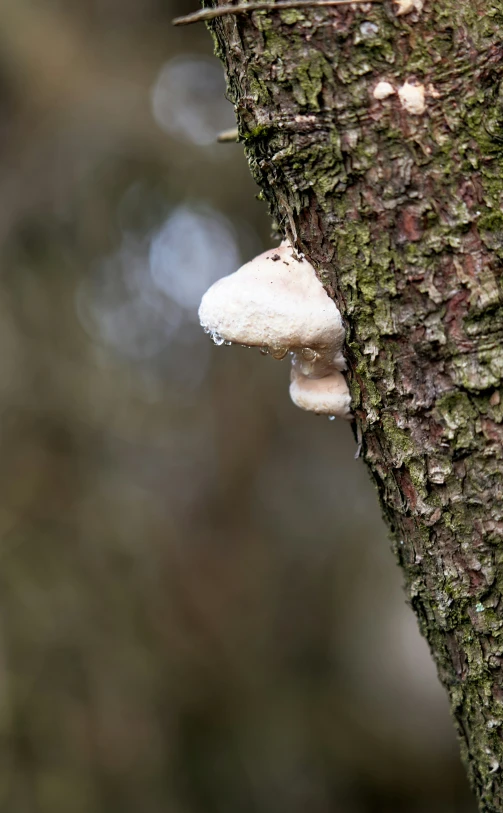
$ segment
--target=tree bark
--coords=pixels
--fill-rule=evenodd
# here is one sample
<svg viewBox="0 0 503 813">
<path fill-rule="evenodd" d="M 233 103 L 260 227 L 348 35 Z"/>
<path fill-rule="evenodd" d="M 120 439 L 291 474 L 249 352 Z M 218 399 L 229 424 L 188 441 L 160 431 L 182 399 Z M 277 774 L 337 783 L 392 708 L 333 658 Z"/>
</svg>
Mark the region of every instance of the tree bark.
<svg viewBox="0 0 503 813">
<path fill-rule="evenodd" d="M 223 17 L 209 24 L 228 77 L 228 94 L 235 105 L 240 133 L 253 174 L 279 226 L 309 258 L 330 295 L 335 298 L 346 320 L 349 376 L 356 422 L 363 437 L 363 454 L 375 480 L 386 520 L 392 530 L 395 553 L 405 575 L 406 589 L 449 695 L 465 763 L 482 811 L 503 811 L 503 546 L 502 264 L 503 260 L 503 5 L 495 0 L 386 1 L 326 9 L 267 11 Z"/>
</svg>

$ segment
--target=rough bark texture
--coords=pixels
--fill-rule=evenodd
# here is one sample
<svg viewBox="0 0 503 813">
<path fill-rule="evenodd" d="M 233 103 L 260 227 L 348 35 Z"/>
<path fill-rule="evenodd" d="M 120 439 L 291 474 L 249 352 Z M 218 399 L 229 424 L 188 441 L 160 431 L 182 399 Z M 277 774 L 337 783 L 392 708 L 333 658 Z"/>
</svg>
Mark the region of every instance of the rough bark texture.
<svg viewBox="0 0 503 813">
<path fill-rule="evenodd" d="M 225 17 L 211 24 L 252 171 L 279 225 L 314 264 L 328 292 L 336 298 L 347 322 L 347 353 L 354 410 L 363 435 L 363 453 L 375 479 L 387 521 L 394 533 L 396 556 L 405 573 L 408 594 L 449 695 L 471 781 L 483 811 L 503 811 L 503 402 L 502 398 L 503 340 L 503 4 L 494 0 L 427 0 L 408 14 L 397 15 L 398 6 L 387 0 L 382 3 Z M 378 81 L 387 80 L 397 89 L 407 81 L 425 86 L 425 112 L 409 113 L 395 93 L 380 101 L 372 94 Z"/>
</svg>

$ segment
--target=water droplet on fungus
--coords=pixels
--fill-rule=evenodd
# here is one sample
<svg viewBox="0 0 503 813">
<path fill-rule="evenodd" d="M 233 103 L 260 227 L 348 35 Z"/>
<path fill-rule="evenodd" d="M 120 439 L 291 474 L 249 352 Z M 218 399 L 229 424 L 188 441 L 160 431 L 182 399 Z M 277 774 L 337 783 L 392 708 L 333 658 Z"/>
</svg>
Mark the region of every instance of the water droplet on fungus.
<svg viewBox="0 0 503 813">
<path fill-rule="evenodd" d="M 282 360 L 287 355 L 288 351 L 288 347 L 280 346 L 273 346 L 269 348 L 270 355 L 277 360 Z"/>
</svg>

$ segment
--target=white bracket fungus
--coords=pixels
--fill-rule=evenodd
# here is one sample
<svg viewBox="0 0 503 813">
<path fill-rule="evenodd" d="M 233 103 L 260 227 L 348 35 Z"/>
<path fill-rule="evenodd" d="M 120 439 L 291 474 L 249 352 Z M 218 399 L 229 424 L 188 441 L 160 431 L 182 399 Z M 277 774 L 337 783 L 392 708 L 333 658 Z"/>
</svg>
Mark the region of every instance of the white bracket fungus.
<svg viewBox="0 0 503 813">
<path fill-rule="evenodd" d="M 345 335 L 340 313 L 335 304 L 328 296 L 311 265 L 304 259 L 297 258 L 289 242 L 284 241 L 278 248 L 268 250 L 243 266 L 236 272 L 217 281 L 203 296 L 199 310 L 199 318 L 202 326 L 216 344 L 238 344 L 248 347 L 255 346 L 277 359 L 283 359 L 289 352 L 292 356 L 290 395 L 294 403 L 305 410 L 350 419 L 350 394 L 342 372 L 346 367 L 342 351 Z"/>
</svg>

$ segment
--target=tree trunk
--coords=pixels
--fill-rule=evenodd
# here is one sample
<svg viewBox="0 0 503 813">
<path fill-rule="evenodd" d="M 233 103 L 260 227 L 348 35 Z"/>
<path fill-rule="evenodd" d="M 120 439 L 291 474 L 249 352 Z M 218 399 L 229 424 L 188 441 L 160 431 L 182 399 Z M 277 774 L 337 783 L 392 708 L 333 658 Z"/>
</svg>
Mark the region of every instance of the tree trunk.
<svg viewBox="0 0 503 813">
<path fill-rule="evenodd" d="M 503 258 L 503 6 L 495 0 L 388 0 L 330 8 L 296 9 L 225 16 L 210 23 L 228 78 L 228 87 L 251 169 L 278 223 L 315 266 L 328 292 L 335 297 L 346 321 L 349 376 L 357 425 L 363 437 L 363 454 L 375 480 L 386 519 L 392 530 L 396 555 L 405 575 L 408 596 L 437 664 L 440 678 L 449 694 L 467 768 L 482 811 L 503 811 L 503 616 L 503 402 L 500 391 L 503 368 L 502 262 Z"/>
</svg>

